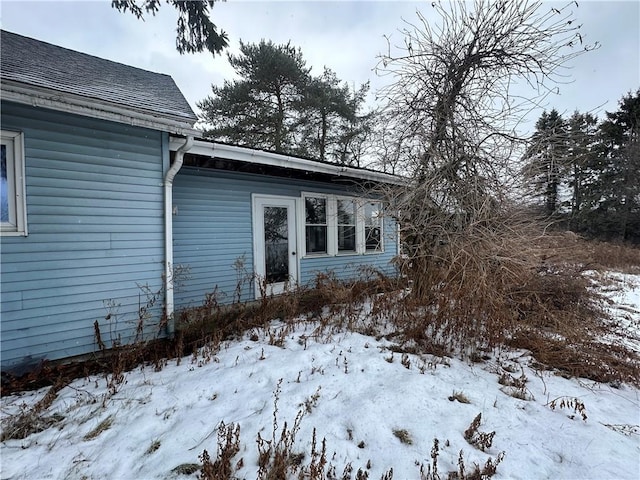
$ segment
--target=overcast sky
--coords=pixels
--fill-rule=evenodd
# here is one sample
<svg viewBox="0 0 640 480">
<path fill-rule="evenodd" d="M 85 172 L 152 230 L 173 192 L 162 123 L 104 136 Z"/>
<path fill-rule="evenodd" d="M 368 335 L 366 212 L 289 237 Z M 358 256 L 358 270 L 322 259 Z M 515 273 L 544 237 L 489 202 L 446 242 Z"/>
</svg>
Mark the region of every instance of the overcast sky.
<svg viewBox="0 0 640 480">
<path fill-rule="evenodd" d="M 371 80 L 374 89 L 383 85 L 386 79 L 377 78 L 372 70 L 377 62 L 376 56 L 386 48 L 385 34 L 400 43 L 402 37 L 398 31 L 403 25 L 403 20 L 414 20 L 417 8 L 430 15 L 431 2 L 377 1 L 293 2 L 229 0 L 225 3 L 216 3 L 212 11 L 213 22 L 229 34 L 231 46 L 228 51 L 237 52 L 239 38 L 246 42 L 257 42 L 264 38 L 301 47 L 304 56 L 313 73 L 320 74 L 325 65 L 334 70 L 340 79 L 355 85 Z M 178 15 L 170 6 L 163 3 L 158 15 L 141 22 L 129 13 L 123 14 L 110 7 L 111 1 L 22 1 L 0 0 L 1 25 L 3 29 L 111 60 L 172 76 L 197 114 L 196 102 L 209 95 L 211 84 L 221 85 L 225 78 L 232 78 L 233 72 L 224 55 L 213 57 L 208 53 L 180 55 L 175 51 L 175 23 Z M 577 58 L 571 62 L 573 83 L 560 86 L 560 94 L 549 99 L 548 108 L 555 108 L 568 116 L 575 110 L 592 111 L 602 118 L 605 110 L 614 111 L 620 98 L 628 92 L 640 88 L 640 1 L 583 1 L 573 10 L 586 43 L 600 42 L 600 49 Z M 541 112 L 533 112 L 533 122 Z M 552 4 L 546 2 L 543 8 L 551 8 Z"/>
</svg>

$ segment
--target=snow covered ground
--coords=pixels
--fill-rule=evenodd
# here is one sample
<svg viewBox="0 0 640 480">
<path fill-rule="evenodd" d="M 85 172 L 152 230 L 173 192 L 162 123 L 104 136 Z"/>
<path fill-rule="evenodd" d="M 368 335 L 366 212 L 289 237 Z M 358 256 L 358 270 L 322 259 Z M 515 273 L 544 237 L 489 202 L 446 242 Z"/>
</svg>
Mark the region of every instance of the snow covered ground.
<svg viewBox="0 0 640 480">
<path fill-rule="evenodd" d="M 148 366 L 128 373 L 115 393 L 109 391 L 104 375 L 77 380 L 63 389 L 44 414 L 51 426 L 21 439 L 1 443 L 1 479 L 142 479 L 197 478 L 198 472 L 186 474 L 205 448 L 215 460 L 219 424 L 239 424 L 241 443 L 234 465 L 242 459 L 237 478 L 255 479 L 258 469 L 257 434 L 266 439 L 279 438 L 283 428 L 291 429 L 298 414 L 302 415 L 292 451 L 302 453 L 301 470 L 312 461 L 311 446 L 314 428 L 318 444 L 326 438 L 327 459 L 341 479 L 346 464 L 351 464 L 354 474 L 359 468 L 376 480 L 393 467 L 393 479 L 420 479 L 420 465 L 430 465 L 434 438 L 439 440 L 438 470 L 443 479 L 451 471 L 456 471 L 461 450 L 468 473 L 474 463 L 481 465 L 505 452 L 494 478 L 533 479 L 640 479 L 640 390 L 628 385 L 613 386 L 582 379 L 568 379 L 532 368 L 527 352 L 501 352 L 485 363 L 470 364 L 454 359 L 391 352 L 391 341 L 343 331 L 313 339 L 314 325 L 301 324 L 288 331 L 281 346 L 270 345 L 268 332 L 249 332 L 243 340 L 223 342 L 219 351 L 203 351 L 194 356 L 172 361 L 158 373 Z M 627 333 L 640 325 L 640 276 L 621 276 L 608 292 L 615 318 Z M 3 398 L 0 406 L 3 420 L 28 409 L 46 394 L 46 389 Z M 480 432 L 496 432 L 491 446 L 483 452 L 466 441 L 463 433 L 481 412 Z M 523 388 L 504 386 L 507 378 L 526 380 Z M 639 348 L 637 334 L 624 341 Z M 285 325 L 274 323 L 271 327 L 272 335 Z"/>
</svg>

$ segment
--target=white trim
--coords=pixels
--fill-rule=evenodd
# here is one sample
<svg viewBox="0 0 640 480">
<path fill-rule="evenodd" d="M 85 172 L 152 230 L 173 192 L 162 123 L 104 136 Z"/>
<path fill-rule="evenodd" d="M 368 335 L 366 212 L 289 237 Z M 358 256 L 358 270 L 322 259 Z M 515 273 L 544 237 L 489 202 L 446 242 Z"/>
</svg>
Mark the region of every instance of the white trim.
<svg viewBox="0 0 640 480">
<path fill-rule="evenodd" d="M 384 253 L 385 249 L 384 232 L 385 232 L 384 223 L 384 206 L 382 205 L 382 201 L 374 199 L 363 199 L 362 205 L 363 211 L 363 253 L 366 255 Z M 379 210 L 380 218 L 379 216 L 380 240 L 380 249 L 368 250 L 366 248 L 366 216 L 364 215 L 365 203 L 376 203 L 380 206 Z"/>
<path fill-rule="evenodd" d="M 317 258 L 358 256 L 365 255 L 377 255 L 385 253 L 384 228 L 384 211 L 381 200 L 340 194 L 332 194 L 304 191 L 301 194 L 301 212 L 299 216 L 301 228 L 301 256 L 306 259 Z M 306 217 L 305 212 L 306 204 L 303 200 L 308 197 L 326 198 L 327 222 L 327 253 L 307 253 L 306 248 Z M 356 251 L 338 251 L 338 233 L 337 200 L 353 200 L 356 204 Z M 377 203 L 381 205 L 381 213 L 382 215 L 380 224 L 381 234 L 381 248 L 377 250 L 366 250 L 364 205 L 367 203 Z"/>
<path fill-rule="evenodd" d="M 35 106 L 74 114 L 163 131 L 176 134 L 196 136 L 202 133 L 192 127 L 195 120 L 168 114 L 164 116 L 156 112 L 148 111 L 132 107 L 125 107 L 121 105 L 100 100 L 40 87 L 28 86 L 10 81 L 3 81 L 1 87 L 2 100 Z"/>
<path fill-rule="evenodd" d="M 1 130 L 1 137 L 2 144 L 6 145 L 7 153 L 7 178 L 9 222 L 0 224 L 0 236 L 28 236 L 27 221 L 25 171 L 24 142 L 24 134 L 20 132 Z"/>
<path fill-rule="evenodd" d="M 333 231 L 329 229 L 331 224 L 330 217 L 331 213 L 330 206 L 330 194 L 311 192 L 303 192 L 301 194 L 301 219 L 302 241 L 301 245 L 302 249 L 302 256 L 305 258 L 318 258 L 334 256 L 336 255 L 337 246 L 333 246 L 332 237 Z M 312 252 L 308 253 L 306 250 L 306 197 L 321 198 L 325 198 L 325 210 L 327 231 L 326 236 L 326 252 Z"/>
<path fill-rule="evenodd" d="M 339 195 L 334 195 L 335 202 L 331 202 L 335 205 L 335 235 L 336 243 L 335 241 L 336 256 L 343 256 L 356 255 L 360 253 L 358 242 L 359 242 L 358 231 L 358 206 L 360 202 L 358 197 Z M 354 244 L 355 250 L 348 250 L 340 251 L 339 246 L 338 229 L 339 225 L 338 210 L 337 205 L 339 200 L 353 202 L 354 206 L 354 218 L 355 236 L 356 236 Z"/>
<path fill-rule="evenodd" d="M 205 156 L 212 158 L 216 157 L 229 160 L 241 161 L 261 165 L 266 165 L 310 172 L 329 174 L 338 177 L 343 177 L 399 185 L 406 185 L 406 180 L 400 177 L 384 173 L 337 165 L 327 164 L 312 160 L 237 146 L 227 145 L 205 140 L 196 140 L 193 148 L 190 153 Z M 183 139 L 171 137 L 170 142 L 170 149 L 175 149 Z"/>
<path fill-rule="evenodd" d="M 289 276 L 289 281 L 269 284 L 266 292 L 268 296 L 283 293 L 287 287 L 293 288 L 298 284 L 299 273 L 298 230 L 297 213 L 298 199 L 294 197 L 260 194 L 252 194 L 252 217 L 254 266 L 253 264 L 255 299 L 261 299 L 261 284 L 265 276 L 265 251 L 263 206 L 287 207 L 288 235 L 288 242 L 289 252 L 288 256 Z"/>
</svg>

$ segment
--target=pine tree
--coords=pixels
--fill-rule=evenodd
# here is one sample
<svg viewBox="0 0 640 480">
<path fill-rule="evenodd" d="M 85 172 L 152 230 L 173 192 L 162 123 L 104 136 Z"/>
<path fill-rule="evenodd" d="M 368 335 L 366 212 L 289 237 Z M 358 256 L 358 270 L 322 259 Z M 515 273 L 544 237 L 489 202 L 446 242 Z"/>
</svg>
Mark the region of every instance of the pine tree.
<svg viewBox="0 0 640 480">
<path fill-rule="evenodd" d="M 296 153 L 294 132 L 299 120 L 303 95 L 308 82 L 309 71 L 300 50 L 288 44 L 276 45 L 272 42 L 263 40 L 258 44 L 247 44 L 240 41 L 240 54 L 236 55 L 229 54 L 228 59 L 231 65 L 239 76 L 240 80 L 226 81 L 222 87 L 212 86 L 212 95 L 199 102 L 198 106 L 202 111 L 201 119 L 213 127 L 205 131 L 205 136 L 247 146 L 266 149 L 286 153 Z"/>
<path fill-rule="evenodd" d="M 219 53 L 228 46 L 228 38 L 226 33 L 213 24 L 209 17 L 209 11 L 217 0 L 167 0 L 168 4 L 172 5 L 179 13 L 177 24 L 176 49 L 181 53 L 190 53 L 201 52 L 206 49 L 214 55 Z M 144 21 L 144 13 L 154 15 L 158 12 L 161 2 L 157 0 L 112 0 L 112 7 L 121 12 L 130 12 L 139 19 Z"/>
<path fill-rule="evenodd" d="M 591 226 L 607 237 L 615 237 L 626 240 L 640 240 L 640 89 L 633 94 L 629 93 L 620 100 L 618 111 L 606 113 L 607 119 L 600 124 L 601 151 L 597 168 L 597 180 L 594 185 L 598 192 L 599 200 L 590 217 Z"/>
<path fill-rule="evenodd" d="M 333 71 L 325 67 L 323 74 L 318 77 L 311 78 L 305 90 L 302 102 L 302 115 L 300 123 L 300 152 L 323 161 L 327 159 L 329 149 L 339 141 L 339 127 L 347 122 L 355 121 L 355 110 L 350 101 L 350 93 L 347 85 L 342 85 Z"/>
<path fill-rule="evenodd" d="M 531 180 L 533 193 L 544 198 L 544 212 L 550 216 L 559 212 L 560 207 L 559 190 L 567 169 L 567 143 L 568 137 L 567 124 L 557 110 L 553 109 L 548 114 L 545 110 L 536 123 L 536 130 L 531 138 L 525 156 L 524 174 Z"/>
<path fill-rule="evenodd" d="M 330 160 L 345 165 L 357 165 L 361 154 L 360 149 L 366 138 L 368 124 L 371 113 L 360 114 L 369 88 L 368 83 L 362 85 L 357 91 L 352 91 L 346 83 L 341 82 L 333 71 L 326 67 L 321 76 L 311 78 L 303 98 L 303 107 L 300 125 L 300 152 L 305 155 L 322 160 Z"/>
<path fill-rule="evenodd" d="M 353 145 L 366 134 L 364 125 L 368 117 L 360 114 L 368 87 L 367 83 L 352 93 L 346 84 L 342 83 L 333 71 L 325 67 L 323 75 L 312 77 L 300 50 L 290 45 L 276 45 L 271 42 L 261 41 L 258 45 L 241 43 L 240 55 L 228 55 L 229 61 L 240 79 L 235 81 L 225 81 L 222 87 L 212 86 L 212 95 L 197 103 L 202 112 L 201 118 L 210 126 L 205 133 L 207 137 L 236 144 L 319 159 L 350 163 L 357 153 Z"/>
<path fill-rule="evenodd" d="M 571 211 L 570 225 L 573 230 L 581 230 L 581 215 L 588 211 L 595 198 L 593 186 L 595 179 L 593 171 L 598 161 L 598 119 L 589 113 L 581 113 L 576 110 L 568 121 L 567 168 L 567 181 L 572 194 L 570 203 Z"/>
</svg>

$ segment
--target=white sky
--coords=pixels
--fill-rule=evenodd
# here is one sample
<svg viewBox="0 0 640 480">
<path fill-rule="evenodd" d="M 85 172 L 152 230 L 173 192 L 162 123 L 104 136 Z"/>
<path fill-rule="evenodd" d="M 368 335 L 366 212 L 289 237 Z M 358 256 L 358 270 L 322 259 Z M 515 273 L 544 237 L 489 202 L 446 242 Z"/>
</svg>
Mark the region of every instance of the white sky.
<svg viewBox="0 0 640 480">
<path fill-rule="evenodd" d="M 386 80 L 377 77 L 372 70 L 377 61 L 376 56 L 387 47 L 383 35 L 389 35 L 399 43 L 402 37 L 397 30 L 403 26 L 403 19 L 414 20 L 416 7 L 430 15 L 432 2 L 379 1 L 291 2 L 231 0 L 225 3 L 216 3 L 212 11 L 213 22 L 228 33 L 231 41 L 231 52 L 237 51 L 239 38 L 246 42 L 257 42 L 263 38 L 279 43 L 291 42 L 300 47 L 313 73 L 320 73 L 325 65 L 336 71 L 340 79 L 355 85 L 371 80 L 373 89 L 382 86 Z M 175 49 L 175 22 L 178 14 L 168 5 L 163 3 L 159 14 L 142 22 L 130 14 L 122 14 L 111 8 L 110 1 L 26 1 L 0 0 L 0 21 L 3 29 L 104 58 L 172 76 L 197 114 L 196 102 L 210 94 L 210 86 L 232 77 L 233 72 L 224 55 L 213 57 L 207 53 L 180 56 Z M 640 1 L 581 1 L 575 11 L 576 19 L 582 26 L 581 32 L 587 43 L 600 42 L 601 49 L 575 59 L 572 64 L 573 83 L 561 86 L 560 94 L 551 98 L 547 107 L 557 109 L 568 116 L 575 110 L 592 111 L 602 118 L 605 110 L 615 111 L 618 101 L 623 95 L 640 87 Z M 542 112 L 534 112 L 532 122 Z M 546 3 L 543 8 L 559 5 Z"/>
</svg>

